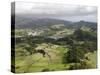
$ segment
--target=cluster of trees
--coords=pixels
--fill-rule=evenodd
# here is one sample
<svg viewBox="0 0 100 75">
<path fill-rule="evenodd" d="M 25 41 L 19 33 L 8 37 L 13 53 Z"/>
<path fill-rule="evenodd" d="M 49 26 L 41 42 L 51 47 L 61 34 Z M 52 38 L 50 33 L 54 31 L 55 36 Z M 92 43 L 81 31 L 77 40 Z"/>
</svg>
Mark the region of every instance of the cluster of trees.
<svg viewBox="0 0 100 75">
<path fill-rule="evenodd" d="M 95 32 L 83 31 L 80 29 L 79 29 L 75 31 L 72 38 L 70 38 L 72 42 L 68 43 L 70 44 L 69 47 L 69 51 L 64 53 L 63 58 L 63 63 L 65 64 L 69 63 L 73 63 L 75 64 L 71 65 L 69 69 L 81 69 L 88 68 L 86 69 L 91 68 L 92 68 L 92 63 L 87 56 L 86 58 L 85 55 L 85 54 L 91 52 L 93 52 L 97 50 L 97 44 L 96 40 L 97 42 L 97 38 L 96 34 L 93 33 Z M 81 42 L 83 43 L 78 43 Z"/>
<path fill-rule="evenodd" d="M 97 34 L 95 32 L 89 31 L 84 31 L 80 29 L 76 30 L 74 33 L 74 37 L 75 35 L 76 40 L 83 41 L 97 41 Z"/>
</svg>

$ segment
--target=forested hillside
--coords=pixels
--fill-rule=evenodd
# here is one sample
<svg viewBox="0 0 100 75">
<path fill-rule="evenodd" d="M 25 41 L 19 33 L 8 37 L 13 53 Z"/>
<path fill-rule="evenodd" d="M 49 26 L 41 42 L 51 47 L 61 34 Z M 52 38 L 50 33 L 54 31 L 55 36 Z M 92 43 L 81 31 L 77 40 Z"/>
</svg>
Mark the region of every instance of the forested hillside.
<svg viewBox="0 0 100 75">
<path fill-rule="evenodd" d="M 66 70 L 83 69 L 87 69 L 96 68 L 97 66 L 97 58 L 96 60 L 97 52 L 97 24 L 92 22 L 78 21 L 80 22 L 73 22 L 61 20 L 49 19 L 38 19 L 36 20 L 30 20 L 26 23 L 24 23 L 24 20 L 18 23 L 18 25 L 16 25 L 15 34 L 15 52 L 14 54 L 14 49 L 12 49 L 12 57 L 15 53 L 15 67 L 13 63 L 12 66 L 16 68 L 16 72 L 18 73 L 23 72 L 38 72 L 51 71 Z M 13 34 L 12 37 L 14 37 Z"/>
</svg>

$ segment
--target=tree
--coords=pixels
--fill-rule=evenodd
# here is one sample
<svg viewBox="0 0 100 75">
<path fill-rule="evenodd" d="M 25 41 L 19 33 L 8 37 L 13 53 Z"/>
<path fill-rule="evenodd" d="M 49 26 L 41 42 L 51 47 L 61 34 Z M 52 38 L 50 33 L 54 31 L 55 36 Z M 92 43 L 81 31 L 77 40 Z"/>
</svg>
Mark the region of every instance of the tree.
<svg viewBox="0 0 100 75">
<path fill-rule="evenodd" d="M 73 46 L 68 52 L 64 53 L 63 60 L 63 62 L 64 64 L 69 63 L 76 63 L 80 62 L 80 59 L 83 59 L 84 55 L 84 51 L 79 47 Z"/>
</svg>

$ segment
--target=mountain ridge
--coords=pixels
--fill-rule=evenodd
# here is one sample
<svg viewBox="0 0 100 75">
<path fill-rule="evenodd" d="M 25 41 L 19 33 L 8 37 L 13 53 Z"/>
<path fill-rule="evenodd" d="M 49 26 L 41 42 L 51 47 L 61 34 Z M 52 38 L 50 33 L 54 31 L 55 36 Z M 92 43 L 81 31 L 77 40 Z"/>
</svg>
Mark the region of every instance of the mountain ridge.
<svg viewBox="0 0 100 75">
<path fill-rule="evenodd" d="M 82 26 L 85 25 L 85 26 L 88 26 L 93 28 L 94 27 L 94 28 L 97 28 L 97 23 L 96 22 L 88 22 L 88 21 L 83 21 L 83 20 L 81 20 L 77 22 L 68 21 L 68 20 L 55 19 L 55 18 L 35 18 L 35 17 L 34 18 L 31 16 L 31 17 L 17 16 L 15 17 L 16 19 L 15 19 L 15 26 L 16 28 L 21 29 L 22 28 L 22 29 L 25 29 L 25 28 L 36 28 L 36 27 L 43 27 L 43 26 L 47 26 L 48 27 L 48 26 L 57 25 L 57 24 L 64 24 L 66 27 L 70 28 L 71 26 L 73 28 L 75 27 L 75 28 L 81 27 Z M 13 18 L 12 18 L 13 19 Z M 13 20 L 12 21 L 13 21 Z"/>
</svg>

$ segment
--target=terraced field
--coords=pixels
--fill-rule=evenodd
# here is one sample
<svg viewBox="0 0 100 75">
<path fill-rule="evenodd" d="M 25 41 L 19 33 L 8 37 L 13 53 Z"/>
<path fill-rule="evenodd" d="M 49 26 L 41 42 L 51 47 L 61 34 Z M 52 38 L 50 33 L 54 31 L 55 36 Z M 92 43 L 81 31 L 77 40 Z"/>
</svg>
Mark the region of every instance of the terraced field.
<svg viewBox="0 0 100 75">
<path fill-rule="evenodd" d="M 64 64 L 62 64 L 62 57 L 63 55 L 62 54 L 67 51 L 69 50 L 66 48 L 66 47 L 58 45 L 50 44 L 43 43 L 41 44 L 37 44 L 36 50 L 37 49 L 41 49 L 45 48 L 45 51 L 49 54 L 44 56 L 46 57 L 43 57 L 43 55 L 39 53 L 37 53 L 27 56 L 17 56 L 16 59 L 16 72 L 23 72 L 21 71 L 25 72 L 29 72 L 34 71 L 35 72 L 42 71 L 46 69 L 51 71 L 54 70 L 54 71 L 57 70 L 63 70 L 68 68 L 64 67 Z"/>
</svg>

